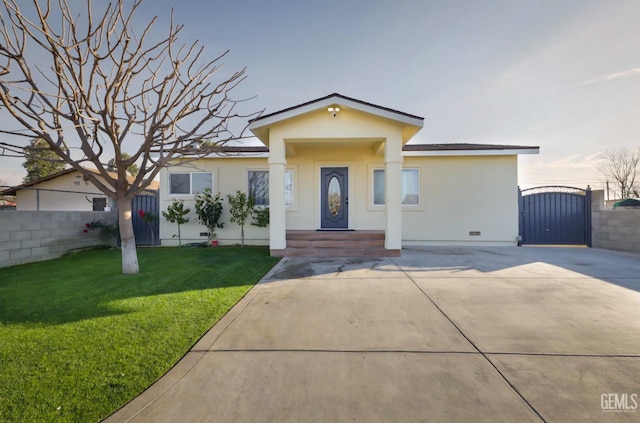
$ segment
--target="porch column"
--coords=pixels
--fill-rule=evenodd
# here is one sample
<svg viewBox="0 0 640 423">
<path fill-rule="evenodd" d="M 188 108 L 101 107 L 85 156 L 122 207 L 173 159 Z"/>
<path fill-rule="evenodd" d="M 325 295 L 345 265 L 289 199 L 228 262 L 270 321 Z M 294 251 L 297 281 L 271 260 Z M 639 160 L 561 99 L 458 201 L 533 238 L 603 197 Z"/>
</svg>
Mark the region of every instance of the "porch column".
<svg viewBox="0 0 640 423">
<path fill-rule="evenodd" d="M 402 142 L 399 136 L 396 138 L 388 138 L 385 142 L 385 178 L 386 220 L 385 249 L 402 249 L 402 221 L 401 214 L 402 210 L 401 206 L 402 198 Z"/>
<path fill-rule="evenodd" d="M 270 250 L 282 250 L 286 248 L 286 217 L 285 194 L 285 167 L 286 163 L 285 150 L 285 144 L 283 139 L 271 139 L 269 147 L 269 196 L 270 218 Z"/>
</svg>

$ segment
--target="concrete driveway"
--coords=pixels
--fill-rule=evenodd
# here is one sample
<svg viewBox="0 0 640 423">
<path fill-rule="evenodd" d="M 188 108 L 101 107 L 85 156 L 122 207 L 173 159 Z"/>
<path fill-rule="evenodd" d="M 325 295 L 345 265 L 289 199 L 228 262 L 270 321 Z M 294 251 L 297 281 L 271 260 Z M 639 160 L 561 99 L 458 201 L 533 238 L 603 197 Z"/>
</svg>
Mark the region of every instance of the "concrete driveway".
<svg viewBox="0 0 640 423">
<path fill-rule="evenodd" d="M 508 248 L 426 248 L 422 250 L 404 250 L 401 259 L 290 259 L 282 262 L 221 320 L 193 348 L 167 375 L 105 422 L 535 422 L 640 421 L 640 256 L 590 249 L 512 247 Z"/>
</svg>

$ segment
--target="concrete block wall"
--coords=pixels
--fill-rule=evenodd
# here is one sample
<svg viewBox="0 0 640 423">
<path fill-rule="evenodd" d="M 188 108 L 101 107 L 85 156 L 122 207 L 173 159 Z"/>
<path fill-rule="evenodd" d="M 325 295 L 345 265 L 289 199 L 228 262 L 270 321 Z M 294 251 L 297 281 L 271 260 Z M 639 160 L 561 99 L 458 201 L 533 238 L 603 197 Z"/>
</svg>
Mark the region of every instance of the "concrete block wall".
<svg viewBox="0 0 640 423">
<path fill-rule="evenodd" d="M 81 248 L 100 245 L 112 245 L 114 241 L 111 236 L 105 235 L 99 231 L 82 232 L 86 223 L 99 220 L 106 223 L 115 223 L 118 215 L 114 212 L 79 212 L 57 211 L 0 211 L 0 267 L 4 267 L 31 262 L 51 259 L 59 257 L 71 250 Z"/>
<path fill-rule="evenodd" d="M 592 204 L 592 235 L 593 247 L 607 249 L 640 253 L 640 209 L 634 208 L 625 208 L 609 209 L 605 207 L 604 195 L 604 191 L 593 191 Z"/>
</svg>

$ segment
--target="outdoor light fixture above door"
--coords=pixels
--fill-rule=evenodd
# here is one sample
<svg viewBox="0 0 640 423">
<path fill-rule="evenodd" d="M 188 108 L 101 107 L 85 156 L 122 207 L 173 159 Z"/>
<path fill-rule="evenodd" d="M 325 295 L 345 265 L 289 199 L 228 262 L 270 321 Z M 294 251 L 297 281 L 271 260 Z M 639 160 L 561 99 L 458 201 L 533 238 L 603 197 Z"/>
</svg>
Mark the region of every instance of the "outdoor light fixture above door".
<svg viewBox="0 0 640 423">
<path fill-rule="evenodd" d="M 327 108 L 328 112 L 335 118 L 340 110 L 340 108 L 336 106 L 332 106 Z"/>
</svg>

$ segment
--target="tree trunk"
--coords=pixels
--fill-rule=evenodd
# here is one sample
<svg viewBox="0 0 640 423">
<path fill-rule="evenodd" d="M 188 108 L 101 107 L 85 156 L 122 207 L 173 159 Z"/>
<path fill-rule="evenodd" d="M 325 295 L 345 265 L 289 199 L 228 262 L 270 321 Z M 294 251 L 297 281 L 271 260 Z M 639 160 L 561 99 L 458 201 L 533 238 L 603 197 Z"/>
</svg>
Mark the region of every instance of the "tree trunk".
<svg viewBox="0 0 640 423">
<path fill-rule="evenodd" d="M 244 225 L 241 225 L 241 248 L 245 247 L 244 246 Z"/>
<path fill-rule="evenodd" d="M 122 274 L 139 274 L 139 269 L 136 246 L 132 220 L 131 204 L 131 200 L 123 197 L 118 199 L 117 200 L 119 223 L 119 229 L 121 241 L 122 267 Z"/>
</svg>

